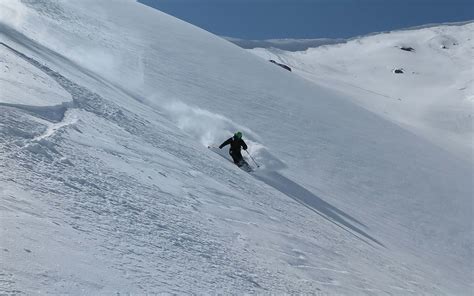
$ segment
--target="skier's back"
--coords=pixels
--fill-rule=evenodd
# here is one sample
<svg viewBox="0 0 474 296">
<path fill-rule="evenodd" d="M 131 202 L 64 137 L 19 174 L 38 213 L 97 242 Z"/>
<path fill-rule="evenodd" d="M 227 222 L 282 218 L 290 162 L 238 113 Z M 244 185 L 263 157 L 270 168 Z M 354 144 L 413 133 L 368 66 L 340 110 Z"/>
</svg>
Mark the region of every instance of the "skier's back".
<svg viewBox="0 0 474 296">
<path fill-rule="evenodd" d="M 242 138 L 242 133 L 240 132 L 236 132 L 233 137 L 232 137 L 228 139 L 219 146 L 219 149 L 223 149 L 222 148 L 227 145 L 230 145 L 230 148 L 229 153 L 233 159 L 234 163 L 239 166 L 242 166 L 245 162 L 241 153 L 241 148 L 242 148 L 247 151 L 247 145 Z"/>
</svg>

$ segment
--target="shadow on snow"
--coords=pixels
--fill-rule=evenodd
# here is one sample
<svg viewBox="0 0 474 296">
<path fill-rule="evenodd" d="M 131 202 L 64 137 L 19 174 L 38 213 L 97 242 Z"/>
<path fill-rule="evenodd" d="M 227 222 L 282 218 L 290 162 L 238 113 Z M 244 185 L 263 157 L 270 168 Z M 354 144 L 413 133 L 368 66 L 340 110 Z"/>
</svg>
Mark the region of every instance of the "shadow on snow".
<svg viewBox="0 0 474 296">
<path fill-rule="evenodd" d="M 274 171 L 261 171 L 251 175 L 259 180 L 276 189 L 314 212 L 338 227 L 348 232 L 371 246 L 371 242 L 375 243 L 380 246 L 385 247 L 382 243 L 354 224 L 358 224 L 362 227 L 366 227 L 366 226 L 354 218 L 328 203 L 305 188 L 291 180 Z"/>
</svg>

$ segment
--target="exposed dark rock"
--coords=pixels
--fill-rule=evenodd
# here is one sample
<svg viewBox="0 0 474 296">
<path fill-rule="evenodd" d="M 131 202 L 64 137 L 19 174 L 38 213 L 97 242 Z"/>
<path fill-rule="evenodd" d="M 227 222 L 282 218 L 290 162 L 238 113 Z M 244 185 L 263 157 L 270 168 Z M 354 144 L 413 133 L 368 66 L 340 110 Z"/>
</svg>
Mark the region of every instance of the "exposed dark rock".
<svg viewBox="0 0 474 296">
<path fill-rule="evenodd" d="M 292 71 L 290 67 L 284 64 L 279 63 L 273 60 L 269 60 L 270 62 L 275 64 L 291 72 Z"/>
<path fill-rule="evenodd" d="M 397 69 L 396 68 L 393 72 L 397 74 L 403 74 L 404 72 L 405 71 L 401 68 Z"/>
<path fill-rule="evenodd" d="M 415 51 L 415 49 L 411 47 L 407 47 L 403 46 L 399 49 L 406 51 L 411 52 Z"/>
</svg>

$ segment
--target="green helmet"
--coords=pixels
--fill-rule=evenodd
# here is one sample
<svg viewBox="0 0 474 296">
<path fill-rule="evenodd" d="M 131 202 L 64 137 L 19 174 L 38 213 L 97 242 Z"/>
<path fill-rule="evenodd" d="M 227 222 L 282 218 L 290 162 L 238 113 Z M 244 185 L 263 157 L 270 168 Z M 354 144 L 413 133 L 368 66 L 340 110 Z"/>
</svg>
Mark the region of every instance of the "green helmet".
<svg viewBox="0 0 474 296">
<path fill-rule="evenodd" d="M 235 137 L 239 139 L 243 138 L 242 137 L 242 133 L 239 131 L 235 133 L 234 136 Z"/>
</svg>

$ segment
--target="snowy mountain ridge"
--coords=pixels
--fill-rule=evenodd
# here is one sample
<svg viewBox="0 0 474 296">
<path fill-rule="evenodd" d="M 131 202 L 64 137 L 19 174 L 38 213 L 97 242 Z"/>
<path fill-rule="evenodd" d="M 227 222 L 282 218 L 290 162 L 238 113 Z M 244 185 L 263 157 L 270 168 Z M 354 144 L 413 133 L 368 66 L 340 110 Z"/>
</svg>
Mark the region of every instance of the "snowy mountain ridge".
<svg viewBox="0 0 474 296">
<path fill-rule="evenodd" d="M 284 70 L 199 28 L 133 1 L 7 1 L 0 2 L 0 169 L 0 292 L 10 294 L 206 293 L 403 294 L 468 294 L 472 289 L 472 166 L 450 152 L 359 105 L 357 93 L 336 92 L 330 84 L 319 85 Z M 242 131 L 250 153 L 262 167 L 249 175 L 206 147 L 219 144 L 237 130 Z"/>
<path fill-rule="evenodd" d="M 330 44 L 336 44 L 346 42 L 346 39 L 317 38 L 315 39 L 294 39 L 290 38 L 284 39 L 277 39 L 255 40 L 251 40 L 229 37 L 223 36 L 223 38 L 241 47 L 246 49 L 263 48 L 272 48 L 284 50 L 289 51 L 303 51 L 308 49 Z"/>
<path fill-rule="evenodd" d="M 435 23 L 428 24 L 400 29 L 387 31 L 373 32 L 368 34 L 360 35 L 349 38 L 305 38 L 299 39 L 291 38 L 269 39 L 265 39 L 261 40 L 257 39 L 246 39 L 224 36 L 221 37 L 245 49 L 266 48 L 271 48 L 289 51 L 303 51 L 321 46 L 338 44 L 342 43 L 346 43 L 350 41 L 372 36 L 382 34 L 407 31 L 418 30 L 428 28 L 443 26 L 463 26 L 471 23 L 474 21 L 467 21 L 463 22 L 457 22 Z"/>
</svg>

